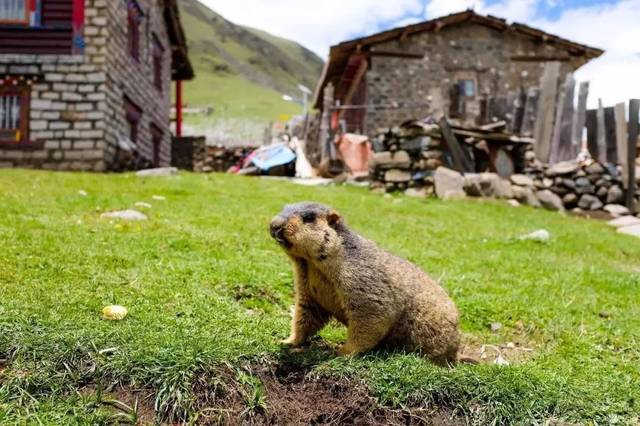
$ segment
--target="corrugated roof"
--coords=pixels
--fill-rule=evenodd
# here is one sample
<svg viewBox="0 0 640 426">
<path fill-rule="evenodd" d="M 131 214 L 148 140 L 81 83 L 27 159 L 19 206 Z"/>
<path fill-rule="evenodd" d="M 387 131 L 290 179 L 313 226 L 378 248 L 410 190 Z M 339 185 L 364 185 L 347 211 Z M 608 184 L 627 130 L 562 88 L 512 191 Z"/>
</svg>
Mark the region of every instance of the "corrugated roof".
<svg viewBox="0 0 640 426">
<path fill-rule="evenodd" d="M 326 84 L 330 81 L 336 84 L 348 62 L 350 56 L 357 51 L 365 51 L 373 45 L 399 39 L 403 39 L 408 36 L 420 33 L 440 30 L 445 27 L 469 22 L 476 23 L 492 28 L 498 31 L 510 31 L 533 38 L 545 43 L 551 43 L 568 51 L 571 55 L 584 57 L 588 60 L 596 58 L 603 54 L 603 50 L 571 41 L 519 23 L 508 24 L 506 20 L 489 15 L 480 15 L 471 10 L 452 14 L 432 20 L 393 29 L 368 36 L 347 41 L 331 47 L 329 57 L 316 90 L 314 102 L 316 107 L 320 107 L 322 100 L 322 93 Z"/>
<path fill-rule="evenodd" d="M 180 19 L 180 15 L 177 0 L 164 0 L 164 17 L 167 27 L 171 44 L 172 60 L 172 80 L 190 80 L 194 78 L 195 74 L 188 55 L 188 48 L 186 38 Z"/>
</svg>

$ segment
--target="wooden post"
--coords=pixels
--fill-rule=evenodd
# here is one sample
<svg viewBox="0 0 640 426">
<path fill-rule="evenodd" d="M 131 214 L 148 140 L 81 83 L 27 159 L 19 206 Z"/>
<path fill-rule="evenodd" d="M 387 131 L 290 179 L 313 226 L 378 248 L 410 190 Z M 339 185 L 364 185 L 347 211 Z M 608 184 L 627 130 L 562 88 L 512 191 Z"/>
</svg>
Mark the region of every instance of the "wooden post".
<svg viewBox="0 0 640 426">
<path fill-rule="evenodd" d="M 558 104 L 555 124 L 552 141 L 551 156 L 550 163 L 554 164 L 558 162 L 571 160 L 576 158 L 572 151 L 572 140 L 574 112 L 575 80 L 572 73 L 568 73 L 566 77 L 563 89 Z"/>
<path fill-rule="evenodd" d="M 446 117 L 443 116 L 438 123 L 445 142 L 453 158 L 455 166 L 459 172 L 465 173 L 474 171 L 473 164 L 468 154 L 461 145 L 453 133 L 450 127 Z"/>
<path fill-rule="evenodd" d="M 599 159 L 598 140 L 598 110 L 595 109 L 586 111 L 587 144 L 587 148 L 592 158 L 597 161 Z"/>
<path fill-rule="evenodd" d="M 523 124 L 527 95 L 523 88 L 520 88 L 517 93 L 514 101 L 513 108 L 512 118 L 511 123 L 511 130 L 513 134 L 520 135 L 523 125 Z"/>
<path fill-rule="evenodd" d="M 583 132 L 586 122 L 586 109 L 589 90 L 589 82 L 587 81 L 581 83 L 579 87 L 578 102 L 577 109 L 575 114 L 574 125 L 572 133 L 572 138 L 574 157 L 583 149 L 583 139 L 582 141 Z"/>
<path fill-rule="evenodd" d="M 629 185 L 627 191 L 626 205 L 633 212 L 637 212 L 637 207 L 635 202 L 636 178 L 636 168 L 637 146 L 640 123 L 640 99 L 632 99 L 629 104 L 628 144 L 627 156 L 628 172 L 628 178 Z"/>
<path fill-rule="evenodd" d="M 176 136 L 181 138 L 182 134 L 183 112 L 183 84 L 182 80 L 177 80 L 176 83 Z"/>
<path fill-rule="evenodd" d="M 617 156 L 616 163 L 622 165 L 622 175 L 623 185 L 625 189 L 628 189 L 628 172 L 629 164 L 627 164 L 628 139 L 626 115 L 626 108 L 625 103 L 619 103 L 615 105 L 614 113 L 615 119 L 616 136 Z"/>
<path fill-rule="evenodd" d="M 606 139 L 605 118 L 605 114 L 602 102 L 602 99 L 598 99 L 597 122 L 597 137 L 598 153 L 596 158 L 599 162 L 604 163 L 607 161 L 607 148 Z"/>
<path fill-rule="evenodd" d="M 617 146 L 616 132 L 615 115 L 615 111 L 614 107 L 604 107 L 605 128 L 606 150 L 606 162 L 614 164 L 618 163 Z"/>
<path fill-rule="evenodd" d="M 320 125 L 320 130 L 318 143 L 320 144 L 321 152 L 321 161 L 324 161 L 330 158 L 329 146 L 331 133 L 331 120 L 334 95 L 334 87 L 332 83 L 328 83 L 324 89 L 323 94 L 323 106 Z"/>
<path fill-rule="evenodd" d="M 537 159 L 544 163 L 549 161 L 554 118 L 558 81 L 560 70 L 560 62 L 550 62 L 545 64 L 545 68 L 541 79 L 540 90 L 540 99 L 538 105 L 536 124 L 534 133 L 535 143 L 535 151 Z"/>
</svg>

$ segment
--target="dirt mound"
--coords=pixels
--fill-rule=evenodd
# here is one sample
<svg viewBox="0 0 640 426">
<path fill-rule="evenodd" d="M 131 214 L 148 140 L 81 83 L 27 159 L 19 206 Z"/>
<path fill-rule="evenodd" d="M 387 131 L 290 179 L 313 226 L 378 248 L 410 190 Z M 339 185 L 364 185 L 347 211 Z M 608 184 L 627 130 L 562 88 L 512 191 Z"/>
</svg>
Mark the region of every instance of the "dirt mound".
<svg viewBox="0 0 640 426">
<path fill-rule="evenodd" d="M 284 365 L 274 366 L 246 366 L 239 370 L 228 370 L 223 374 L 225 384 L 223 388 L 216 386 L 215 396 L 203 389 L 197 394 L 202 397 L 200 415 L 196 421 L 200 424 L 255 425 L 447 425 L 466 424 L 465 420 L 448 411 L 417 409 L 394 409 L 379 405 L 371 395 L 365 386 L 353 380 L 344 379 L 336 380 L 320 377 L 296 367 Z"/>
</svg>

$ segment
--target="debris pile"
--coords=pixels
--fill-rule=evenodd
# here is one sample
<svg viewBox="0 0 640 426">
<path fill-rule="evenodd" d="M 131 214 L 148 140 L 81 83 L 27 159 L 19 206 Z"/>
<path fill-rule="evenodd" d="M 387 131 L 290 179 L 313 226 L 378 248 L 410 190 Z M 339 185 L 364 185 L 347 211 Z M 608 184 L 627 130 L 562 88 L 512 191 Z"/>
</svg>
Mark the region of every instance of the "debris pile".
<svg viewBox="0 0 640 426">
<path fill-rule="evenodd" d="M 256 148 L 246 147 L 226 147 L 219 145 L 214 146 L 206 146 L 206 156 L 203 161 L 196 163 L 196 171 L 201 171 L 205 173 L 216 172 L 226 172 L 234 166 L 239 164 Z"/>
</svg>

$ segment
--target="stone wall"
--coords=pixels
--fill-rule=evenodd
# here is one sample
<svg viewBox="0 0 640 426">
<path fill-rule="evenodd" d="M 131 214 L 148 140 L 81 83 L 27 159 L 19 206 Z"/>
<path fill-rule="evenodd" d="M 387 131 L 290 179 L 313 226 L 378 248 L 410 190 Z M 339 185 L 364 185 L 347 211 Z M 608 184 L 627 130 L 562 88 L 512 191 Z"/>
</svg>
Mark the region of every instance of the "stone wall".
<svg viewBox="0 0 640 426">
<path fill-rule="evenodd" d="M 104 16 L 105 20 L 111 24 L 98 29 L 108 34 L 107 54 L 107 119 L 109 123 L 105 137 L 108 161 L 115 162 L 118 148 L 118 141 L 124 138 L 128 138 L 125 106 L 124 102 L 125 96 L 142 110 L 141 120 L 138 127 L 138 152 L 140 156 L 149 160 L 153 160 L 152 125 L 157 127 L 162 132 L 162 142 L 160 146 L 160 166 L 168 166 L 171 162 L 171 136 L 170 123 L 171 101 L 171 48 L 163 16 L 157 0 L 138 0 L 138 4 L 145 12 L 145 17 L 141 25 L 140 38 L 140 51 L 139 62 L 129 55 L 128 43 L 127 10 L 123 1 L 109 1 Z M 163 86 L 160 90 L 154 85 L 153 48 L 152 44 L 154 33 L 164 47 L 163 73 Z"/>
<path fill-rule="evenodd" d="M 441 31 L 417 34 L 400 41 L 392 41 L 377 45 L 372 50 L 426 54 L 423 59 L 413 59 L 372 56 L 367 78 L 368 103 L 377 105 L 402 104 L 431 104 L 425 107 L 410 109 L 391 109 L 371 111 L 367 116 L 367 133 L 372 137 L 378 128 L 391 127 L 408 119 L 425 117 L 430 114 L 447 113 L 449 109 L 450 91 L 453 84 L 459 79 L 476 79 L 476 98 L 466 101 L 466 110 L 472 117 L 480 115 L 480 95 L 506 96 L 508 91 L 520 86 L 529 87 L 538 85 L 545 63 L 532 61 L 515 61 L 511 57 L 533 55 L 552 57 L 567 52 L 549 44 L 543 44 L 512 32 L 499 32 L 482 25 L 470 23 L 465 25 L 445 28 Z M 562 76 L 581 65 L 584 60 L 578 56 L 571 62 L 563 62 L 561 69 Z"/>
<path fill-rule="evenodd" d="M 140 62 L 130 61 L 127 46 L 127 11 L 125 1 L 85 0 L 84 54 L 77 55 L 0 55 L 0 79 L 25 77 L 31 81 L 30 106 L 29 143 L 17 145 L 0 144 L 0 167 L 31 167 L 48 169 L 104 171 L 114 169 L 118 142 L 126 132 L 124 94 L 143 109 L 139 132 L 139 154 L 149 160 L 153 158 L 151 123 L 157 126 L 163 135 L 160 154 L 160 165 L 169 165 L 171 156 L 170 133 L 170 100 L 171 62 L 169 41 L 161 11 L 156 0 L 139 0 L 146 14 L 141 27 Z M 156 34 L 165 48 L 165 59 L 163 65 L 163 89 L 158 91 L 153 82 L 153 61 L 151 55 L 151 34 Z"/>
</svg>

